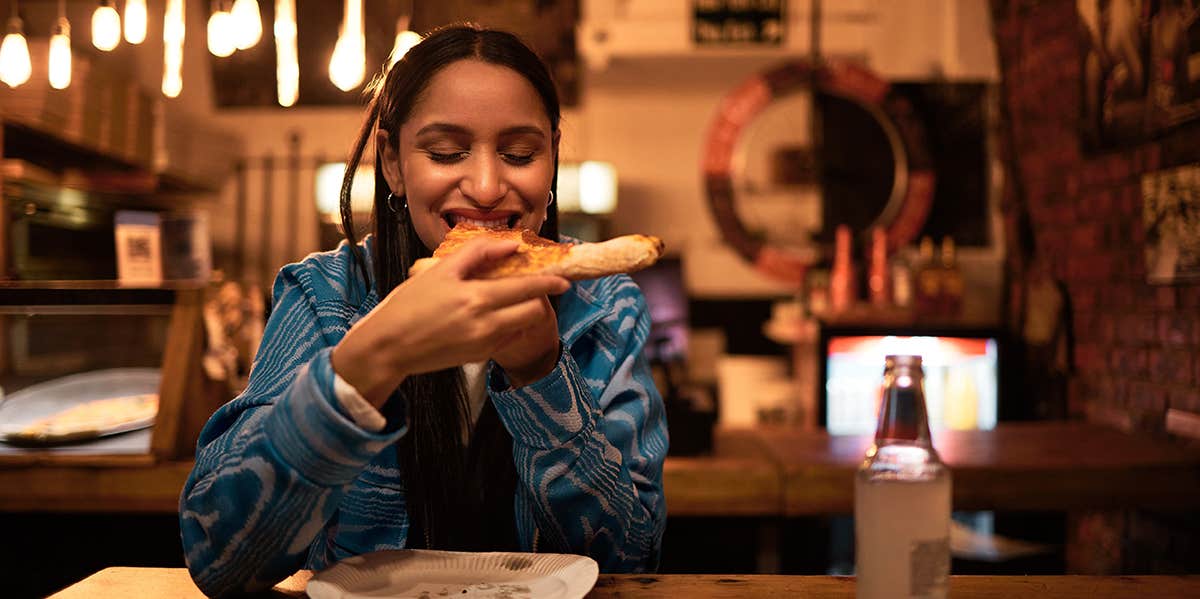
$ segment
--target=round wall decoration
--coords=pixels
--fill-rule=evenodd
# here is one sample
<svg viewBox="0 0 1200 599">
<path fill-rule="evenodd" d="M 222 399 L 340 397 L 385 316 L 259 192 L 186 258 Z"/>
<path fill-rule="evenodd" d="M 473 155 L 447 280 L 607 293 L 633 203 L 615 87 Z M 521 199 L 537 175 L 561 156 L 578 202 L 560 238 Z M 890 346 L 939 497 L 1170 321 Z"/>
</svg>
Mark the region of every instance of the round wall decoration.
<svg viewBox="0 0 1200 599">
<path fill-rule="evenodd" d="M 793 60 L 749 78 L 720 101 L 702 152 L 702 167 L 709 207 L 725 241 L 764 275 L 799 287 L 808 268 L 827 258 L 836 226 L 846 224 L 863 240 L 874 226 L 886 229 L 891 250 L 911 242 L 925 222 L 932 200 L 935 178 L 921 125 L 907 100 L 892 91 L 889 84 L 861 65 L 843 61 L 828 61 L 815 68 L 809 62 Z"/>
</svg>

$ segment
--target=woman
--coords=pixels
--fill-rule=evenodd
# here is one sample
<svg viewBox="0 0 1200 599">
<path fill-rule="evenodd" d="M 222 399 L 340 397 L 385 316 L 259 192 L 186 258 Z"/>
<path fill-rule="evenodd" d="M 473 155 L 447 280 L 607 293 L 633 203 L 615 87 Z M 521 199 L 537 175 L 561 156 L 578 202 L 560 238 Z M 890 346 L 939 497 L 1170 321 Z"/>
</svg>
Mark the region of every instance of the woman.
<svg viewBox="0 0 1200 599">
<path fill-rule="evenodd" d="M 212 596 L 266 588 L 300 568 L 321 569 L 346 556 L 388 548 L 565 552 L 590 555 L 607 571 L 646 571 L 656 567 L 665 517 L 660 470 L 668 446 L 662 404 L 641 354 L 650 324 L 641 293 L 626 275 L 571 283 L 557 277 L 537 276 L 487 281 L 470 278 L 476 267 L 515 251 L 515 243 L 480 240 L 416 277 L 406 277 L 413 260 L 429 255 L 452 225 L 465 221 L 496 227 L 526 227 L 556 238 L 554 199 L 559 137 L 559 104 L 546 67 L 514 35 L 457 25 L 434 32 L 396 64 L 377 87 L 347 171 L 353 173 L 368 142 L 376 144 L 375 232 L 360 243 L 354 237 L 349 204 L 350 175 L 344 181 L 341 200 L 347 243 L 283 268 L 274 286 L 274 306 L 246 391 L 215 413 L 201 434 L 196 463 L 181 496 L 180 522 L 187 563 L 197 585 Z"/>
</svg>

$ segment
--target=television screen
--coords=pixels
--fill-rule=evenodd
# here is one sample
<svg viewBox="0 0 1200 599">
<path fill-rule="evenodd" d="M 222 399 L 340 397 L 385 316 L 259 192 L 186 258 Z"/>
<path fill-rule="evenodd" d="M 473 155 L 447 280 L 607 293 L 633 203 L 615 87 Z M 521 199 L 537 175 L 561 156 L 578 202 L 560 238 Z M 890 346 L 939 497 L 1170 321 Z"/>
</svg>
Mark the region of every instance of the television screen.
<svg viewBox="0 0 1200 599">
<path fill-rule="evenodd" d="M 983 337 L 919 336 L 847 336 L 829 336 L 826 348 L 825 402 L 824 407 L 826 428 L 832 434 L 870 434 L 874 433 L 885 356 L 907 354 L 921 355 L 925 377 L 926 401 L 931 429 L 993 429 L 997 420 L 998 376 L 998 351 L 996 338 Z"/>
</svg>

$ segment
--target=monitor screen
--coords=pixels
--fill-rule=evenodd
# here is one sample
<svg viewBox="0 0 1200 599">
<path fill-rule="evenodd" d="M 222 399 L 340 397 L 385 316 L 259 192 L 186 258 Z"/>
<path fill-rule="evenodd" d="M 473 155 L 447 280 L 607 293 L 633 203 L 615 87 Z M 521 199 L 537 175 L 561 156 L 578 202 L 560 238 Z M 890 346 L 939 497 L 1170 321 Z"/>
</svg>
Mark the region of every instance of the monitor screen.
<svg viewBox="0 0 1200 599">
<path fill-rule="evenodd" d="M 909 354 L 922 356 L 929 423 L 932 429 L 994 429 L 997 419 L 998 377 L 998 351 L 996 338 L 986 337 L 916 336 L 847 336 L 830 336 L 827 342 L 824 411 L 827 430 L 832 434 L 870 434 L 874 432 L 885 356 L 890 355 Z"/>
</svg>

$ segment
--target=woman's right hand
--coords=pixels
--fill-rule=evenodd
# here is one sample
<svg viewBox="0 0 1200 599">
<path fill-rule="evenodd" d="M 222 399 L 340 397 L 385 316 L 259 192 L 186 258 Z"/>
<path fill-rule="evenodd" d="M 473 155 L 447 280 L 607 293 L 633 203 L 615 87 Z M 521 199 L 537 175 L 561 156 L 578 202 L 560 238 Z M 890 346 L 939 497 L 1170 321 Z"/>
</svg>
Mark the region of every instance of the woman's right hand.
<svg viewBox="0 0 1200 599">
<path fill-rule="evenodd" d="M 471 279 L 472 272 L 483 265 L 513 253 L 518 246 L 516 242 L 476 239 L 419 276 L 410 278 L 397 287 L 377 306 L 350 329 L 331 354 L 334 371 L 355 388 L 374 406 L 381 407 L 393 390 L 408 376 L 485 360 L 514 335 L 529 328 L 546 315 L 542 302 L 546 295 L 564 293 L 569 286 L 568 280 L 555 276 L 527 276 L 488 280 Z"/>
</svg>

